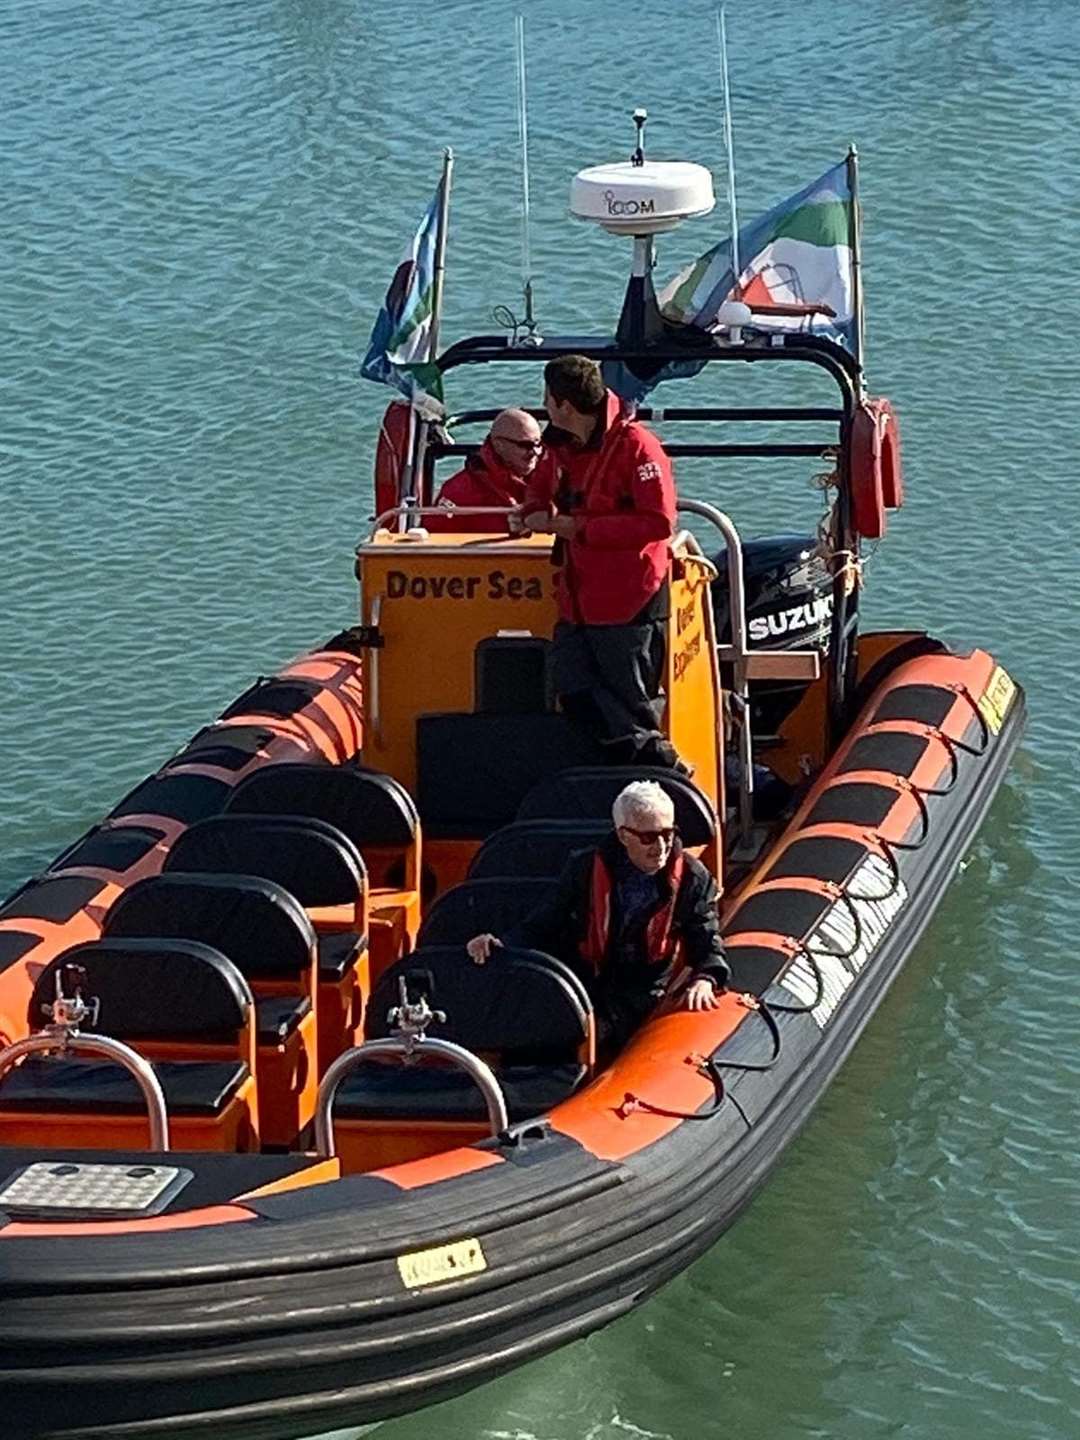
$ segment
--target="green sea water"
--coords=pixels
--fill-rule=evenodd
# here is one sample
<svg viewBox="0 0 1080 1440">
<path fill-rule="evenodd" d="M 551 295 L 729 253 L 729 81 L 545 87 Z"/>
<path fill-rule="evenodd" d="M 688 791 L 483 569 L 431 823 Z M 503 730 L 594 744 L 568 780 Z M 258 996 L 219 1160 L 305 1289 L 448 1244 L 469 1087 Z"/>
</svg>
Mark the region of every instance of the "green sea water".
<svg viewBox="0 0 1080 1440">
<path fill-rule="evenodd" d="M 767 1440 L 1068 1440 L 1080 1433 L 1077 1093 L 1080 1006 L 1073 938 L 1080 916 L 1080 814 L 1075 713 L 1080 684 L 1077 637 L 1076 381 L 1080 9 L 1069 0 L 779 1 L 768 9 L 732 0 L 728 12 L 741 214 L 751 216 L 821 173 L 855 140 L 862 154 L 870 385 L 900 410 L 909 500 L 867 568 L 870 623 L 927 628 L 956 645 L 989 647 L 1029 690 L 1031 724 L 1010 776 L 936 919 L 863 1040 L 760 1199 L 710 1254 L 628 1320 L 463 1399 L 381 1428 L 385 1440 L 685 1440 L 713 1434 Z M 435 185 L 443 144 L 457 152 L 444 337 L 492 330 L 491 307 L 520 298 L 519 188 L 510 4 L 454 0 L 417 12 L 380 0 L 6 0 L 0 10 L 0 474 L 4 543 L 0 582 L 0 893 L 41 867 L 251 681 L 356 617 L 350 554 L 370 512 L 371 453 L 384 396 L 358 378 L 358 358 L 390 274 Z M 627 245 L 566 219 L 567 185 L 576 168 L 625 154 L 634 105 L 650 108 L 649 153 L 723 165 L 714 6 L 694 0 L 537 0 L 527 7 L 534 265 L 540 319 L 549 332 L 595 330 L 615 322 L 627 271 Z M 749 534 L 789 528 L 817 513 L 806 467 L 739 462 L 682 471 L 683 491 L 721 504 Z M 725 208 L 660 243 L 662 278 L 724 233 Z M 535 399 L 509 374 L 492 382 L 490 404 Z M 778 400 L 740 376 L 738 396 Z"/>
</svg>

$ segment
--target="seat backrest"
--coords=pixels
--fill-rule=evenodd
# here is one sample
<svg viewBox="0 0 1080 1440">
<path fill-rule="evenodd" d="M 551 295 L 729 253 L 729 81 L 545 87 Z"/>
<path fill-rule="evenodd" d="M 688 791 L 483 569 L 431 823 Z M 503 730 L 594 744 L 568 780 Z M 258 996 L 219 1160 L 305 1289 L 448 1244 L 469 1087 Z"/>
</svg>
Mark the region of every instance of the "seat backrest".
<svg viewBox="0 0 1080 1440">
<path fill-rule="evenodd" d="M 497 877 L 484 879 L 468 880 L 445 891 L 436 900 L 422 922 L 417 940 L 418 945 L 462 945 L 478 933 L 488 932 L 501 937 L 554 893 L 556 882 L 552 877 Z"/>
<path fill-rule="evenodd" d="M 590 766 L 563 770 L 538 783 L 526 796 L 518 810 L 518 819 L 547 818 L 605 819 L 610 823 L 613 802 L 622 789 L 632 782 L 646 780 L 658 782 L 673 801 L 676 822 L 684 845 L 694 847 L 709 844 L 715 836 L 717 828 L 716 814 L 710 801 L 690 780 L 668 769 L 657 767 Z"/>
<path fill-rule="evenodd" d="M 406 847 L 414 841 L 419 821 L 415 805 L 405 788 L 389 775 L 348 765 L 290 763 L 263 767 L 237 785 L 225 807 L 227 814 L 274 814 L 322 820 L 336 827 L 362 852 L 365 846 Z"/>
<path fill-rule="evenodd" d="M 50 1020 L 44 1006 L 56 1000 L 56 975 L 70 964 L 85 970 L 84 999 L 97 998 L 101 1005 L 95 1031 L 119 1039 L 190 1039 L 208 1043 L 235 1037 L 246 1025 L 253 1002 L 251 991 L 236 966 L 215 948 L 198 942 L 172 939 L 108 939 L 75 946 L 56 957 L 42 972 L 35 985 L 27 1017 L 31 1029 L 39 1029 Z"/>
<path fill-rule="evenodd" d="M 591 820 L 559 820 L 539 819 L 514 822 L 496 831 L 485 840 L 474 856 L 467 873 L 470 880 L 497 877 L 557 877 L 571 852 L 597 845 L 611 830 L 610 822 Z"/>
<path fill-rule="evenodd" d="M 103 934 L 106 938 L 176 938 L 199 941 L 220 951 L 248 978 L 270 979 L 299 977 L 311 968 L 316 942 L 314 930 L 300 902 L 271 880 L 236 874 L 169 873 L 141 880 L 121 894 L 104 919 Z"/>
<path fill-rule="evenodd" d="M 297 820 L 287 816 L 230 814 L 201 821 L 180 834 L 166 857 L 164 871 L 252 874 L 278 883 L 304 906 L 328 906 L 352 904 L 364 893 L 367 872 L 359 852 L 347 837 L 327 823 L 311 819 Z"/>
<path fill-rule="evenodd" d="M 575 1053 L 589 1035 L 591 1007 L 579 980 L 563 963 L 537 952 L 507 948 L 485 966 L 474 965 L 461 946 L 423 947 L 396 962 L 380 977 L 367 1008 L 365 1031 L 369 1040 L 390 1034 L 389 1013 L 399 1002 L 399 980 L 405 977 L 411 999 L 424 992 L 432 1008 L 446 1012 L 447 1022 L 433 1022 L 428 1032 L 432 1037 L 452 1040 L 472 1051 L 495 1052 L 534 1051 Z"/>
</svg>

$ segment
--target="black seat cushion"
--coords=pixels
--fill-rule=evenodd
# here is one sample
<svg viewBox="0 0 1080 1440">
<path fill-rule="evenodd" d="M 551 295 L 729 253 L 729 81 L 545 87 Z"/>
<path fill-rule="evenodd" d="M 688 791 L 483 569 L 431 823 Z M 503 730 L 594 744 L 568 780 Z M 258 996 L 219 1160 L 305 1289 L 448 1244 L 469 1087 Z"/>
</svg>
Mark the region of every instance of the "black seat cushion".
<svg viewBox="0 0 1080 1440">
<path fill-rule="evenodd" d="M 342 980 L 354 967 L 367 948 L 367 937 L 354 931 L 317 935 L 318 967 L 318 977 L 320 981 L 333 982 Z"/>
<path fill-rule="evenodd" d="M 0 1081 L 0 1112 L 38 1111 L 113 1114 L 146 1114 L 146 1105 L 136 1079 L 127 1070 L 111 1061 L 77 1058 L 30 1057 Z M 155 1062 L 154 1069 L 165 1096 L 169 1116 L 216 1115 L 224 1109 L 251 1073 L 243 1062 L 217 1062 Z"/>
<path fill-rule="evenodd" d="M 405 1118 L 443 1120 L 486 1121 L 487 1111 L 482 1092 L 466 1073 L 429 1063 L 408 1068 L 371 1061 L 360 1066 L 342 1083 L 334 1107 L 335 1121 Z M 497 1072 L 511 1123 L 542 1115 L 572 1095 L 586 1077 L 586 1067 L 573 1063 L 554 1066 L 510 1066 Z"/>
<path fill-rule="evenodd" d="M 273 996 L 257 998 L 256 1003 L 258 1043 L 262 1045 L 278 1045 L 284 1043 L 299 1027 L 301 1022 L 311 1011 L 311 1002 L 308 996 Z"/>
<path fill-rule="evenodd" d="M 315 945 L 314 931 L 304 909 L 292 895 L 270 880 L 241 875 L 170 873 L 142 880 L 121 894 L 105 918 L 104 936 L 136 938 L 156 937 L 198 940 L 221 951 L 246 977 L 263 979 L 299 976 L 311 964 Z"/>
<path fill-rule="evenodd" d="M 518 819 L 550 818 L 610 820 L 613 802 L 622 789 L 634 781 L 651 780 L 659 783 L 673 802 L 676 822 L 684 845 L 692 847 L 708 844 L 716 835 L 717 819 L 710 801 L 691 781 L 667 769 L 655 767 L 589 766 L 563 770 L 539 782 L 524 798 L 518 811 Z"/>
<path fill-rule="evenodd" d="M 349 765 L 288 764 L 265 766 L 242 781 L 233 792 L 226 807 L 228 814 L 273 814 L 322 820 L 336 827 L 363 852 L 365 846 L 408 846 L 414 839 L 418 823 L 418 815 L 409 793 L 391 776 Z"/>
<path fill-rule="evenodd" d="M 278 883 L 305 906 L 325 906 L 355 903 L 366 883 L 366 872 L 361 855 L 350 839 L 327 822 L 276 815 L 227 814 L 203 820 L 180 834 L 166 858 L 164 871 L 252 874 Z"/>
<path fill-rule="evenodd" d="M 365 1033 L 368 1040 L 391 1034 L 388 1014 L 399 1002 L 399 980 L 405 977 L 411 998 L 424 992 L 433 1008 L 446 1012 L 446 1021 L 432 1022 L 430 1036 L 452 1040 L 475 1052 L 572 1057 L 587 1035 L 591 1006 L 581 981 L 562 962 L 535 952 L 504 947 L 484 966 L 474 964 L 461 946 L 420 949 L 389 967 L 376 985 L 366 1011 Z"/>
<path fill-rule="evenodd" d="M 96 1031 L 120 1039 L 197 1039 L 206 1043 L 225 1042 L 242 1030 L 253 1002 L 251 992 L 239 969 L 217 950 L 200 942 L 172 939 L 106 939 L 76 946 L 55 957 L 37 979 L 29 1006 L 28 1027 L 35 1031 L 49 1020 L 44 1007 L 55 1000 L 57 975 L 71 964 L 85 970 L 84 998 L 96 997 L 101 1006 Z"/>
<path fill-rule="evenodd" d="M 418 937 L 418 946 L 463 944 L 478 934 L 489 932 L 502 938 L 555 892 L 556 880 L 549 876 L 529 877 L 499 877 L 469 880 L 450 888 L 437 898 L 422 922 Z"/>
<path fill-rule="evenodd" d="M 514 822 L 496 831 L 487 838 L 473 857 L 468 874 L 469 880 L 511 876 L 524 877 L 557 877 L 567 858 L 573 851 L 597 845 L 611 831 L 610 823 L 602 820 L 557 820 L 541 819 Z"/>
</svg>

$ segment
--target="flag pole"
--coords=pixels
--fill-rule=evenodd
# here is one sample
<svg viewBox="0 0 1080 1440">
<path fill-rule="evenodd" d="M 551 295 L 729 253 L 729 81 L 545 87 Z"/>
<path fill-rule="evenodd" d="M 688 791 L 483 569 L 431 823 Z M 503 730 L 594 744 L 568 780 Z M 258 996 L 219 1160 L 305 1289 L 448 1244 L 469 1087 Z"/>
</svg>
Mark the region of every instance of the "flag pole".
<svg viewBox="0 0 1080 1440">
<path fill-rule="evenodd" d="M 859 367 L 859 383 L 861 392 L 865 389 L 863 374 L 863 360 L 865 336 L 865 314 L 862 275 L 861 242 L 861 221 L 858 182 L 858 153 L 855 144 L 851 142 L 846 159 L 847 175 L 851 199 L 851 208 L 849 224 L 849 236 L 852 255 L 852 297 L 855 322 L 853 340 L 855 358 Z"/>
<path fill-rule="evenodd" d="M 733 276 L 732 297 L 738 298 L 741 272 L 738 242 L 738 230 L 732 118 L 726 36 L 726 11 L 723 6 L 717 13 L 716 18 L 723 88 L 724 116 L 724 130 L 727 159 Z"/>
<path fill-rule="evenodd" d="M 432 287 L 432 310 L 428 341 L 427 363 L 432 364 L 437 359 L 443 300 L 450 197 L 454 159 L 452 147 L 444 149 L 439 209 L 437 221 L 435 265 Z M 419 415 L 415 405 L 411 405 L 408 450 L 410 461 L 403 488 L 402 501 L 404 505 L 417 505 L 422 498 L 420 491 L 430 423 Z M 411 529 L 416 520 L 407 508 L 398 516 L 399 531 Z"/>
<path fill-rule="evenodd" d="M 521 155 L 522 183 L 522 218 L 521 249 L 522 279 L 525 308 L 524 324 L 531 338 L 535 333 L 536 325 L 533 313 L 533 299 L 530 232 L 531 213 L 528 144 L 527 87 L 525 45 L 524 15 L 519 13 L 515 18 L 516 63 L 519 139 Z"/>
<path fill-rule="evenodd" d="M 454 160 L 453 150 L 448 147 L 444 150 L 440 205 L 438 221 L 432 300 L 432 320 L 429 335 L 429 363 L 437 359 L 445 273 L 445 260 L 448 225 L 450 195 Z"/>
</svg>

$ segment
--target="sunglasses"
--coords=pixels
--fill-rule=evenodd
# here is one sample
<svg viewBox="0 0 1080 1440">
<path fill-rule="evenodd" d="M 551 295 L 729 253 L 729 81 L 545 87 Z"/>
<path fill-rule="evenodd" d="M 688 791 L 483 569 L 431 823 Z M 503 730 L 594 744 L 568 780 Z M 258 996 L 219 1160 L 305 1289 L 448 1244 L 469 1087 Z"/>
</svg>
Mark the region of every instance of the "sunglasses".
<svg viewBox="0 0 1080 1440">
<path fill-rule="evenodd" d="M 669 843 L 673 840 L 676 830 L 676 826 L 669 826 L 656 829 L 641 830 L 627 825 L 619 826 L 619 828 L 633 835 L 645 845 L 651 845 L 661 841 Z"/>
<path fill-rule="evenodd" d="M 501 442 L 529 452 L 538 452 L 543 448 L 541 440 L 519 440 L 511 437 L 499 435 L 492 436 L 492 438 Z"/>
</svg>

